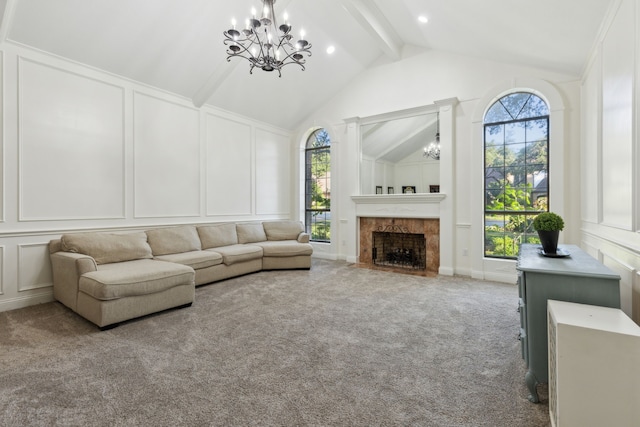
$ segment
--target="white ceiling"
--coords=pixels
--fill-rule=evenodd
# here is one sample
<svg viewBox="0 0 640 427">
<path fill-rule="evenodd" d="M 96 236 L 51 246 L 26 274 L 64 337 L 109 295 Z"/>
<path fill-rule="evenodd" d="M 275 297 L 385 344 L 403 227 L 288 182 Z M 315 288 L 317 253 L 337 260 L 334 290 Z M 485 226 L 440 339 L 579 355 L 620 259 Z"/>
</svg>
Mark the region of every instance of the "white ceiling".
<svg viewBox="0 0 640 427">
<path fill-rule="evenodd" d="M 2 32 L 7 39 L 86 64 L 187 97 L 197 106 L 206 103 L 288 129 L 293 129 L 312 112 L 327 102 L 359 74 L 380 60 L 395 61 L 401 58 L 404 47 L 439 50 L 525 65 L 580 76 L 611 0 L 292 0 L 277 0 L 275 6 L 278 16 L 286 9 L 295 34 L 303 27 L 313 48 L 304 73 L 293 66 L 284 68 L 282 77 L 257 70 L 250 76 L 248 62 L 236 58 L 227 63 L 222 32 L 229 28 L 232 17 L 243 23 L 252 7 L 261 8 L 258 0 L 0 0 L 0 12 L 4 12 Z M 419 15 L 429 16 L 429 22 L 423 25 L 416 20 Z M 328 55 L 325 50 L 330 45 L 337 47 L 334 55 Z"/>
</svg>

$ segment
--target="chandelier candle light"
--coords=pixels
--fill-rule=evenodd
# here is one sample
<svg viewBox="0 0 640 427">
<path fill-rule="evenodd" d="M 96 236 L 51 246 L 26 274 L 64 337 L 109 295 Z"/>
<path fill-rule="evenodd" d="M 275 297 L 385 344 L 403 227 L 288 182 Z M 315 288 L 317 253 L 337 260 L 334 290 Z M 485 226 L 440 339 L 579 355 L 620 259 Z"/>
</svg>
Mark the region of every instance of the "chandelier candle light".
<svg viewBox="0 0 640 427">
<path fill-rule="evenodd" d="M 439 121 L 439 112 L 437 118 L 437 127 L 435 137 L 435 141 L 431 142 L 428 147 L 424 147 L 423 157 L 430 157 L 436 160 L 440 160 L 440 144 Z"/>
<path fill-rule="evenodd" d="M 252 17 L 246 20 L 245 28 L 241 30 L 236 30 L 236 20 L 232 19 L 232 28 L 223 33 L 225 37 L 224 43 L 227 47 L 227 62 L 233 57 L 239 57 L 248 60 L 250 64 L 250 74 L 257 67 L 269 72 L 277 70 L 280 78 L 282 67 L 291 64 L 298 64 L 304 72 L 305 56 L 311 56 L 311 45 L 304 38 L 305 34 L 303 30 L 300 31 L 300 39 L 292 45 L 293 36 L 291 34 L 292 27 L 288 22 L 288 15 L 284 13 L 284 23 L 278 27 L 273 6 L 276 0 L 262 0 L 263 5 L 261 19 L 256 19 L 256 10 L 252 9 Z"/>
</svg>

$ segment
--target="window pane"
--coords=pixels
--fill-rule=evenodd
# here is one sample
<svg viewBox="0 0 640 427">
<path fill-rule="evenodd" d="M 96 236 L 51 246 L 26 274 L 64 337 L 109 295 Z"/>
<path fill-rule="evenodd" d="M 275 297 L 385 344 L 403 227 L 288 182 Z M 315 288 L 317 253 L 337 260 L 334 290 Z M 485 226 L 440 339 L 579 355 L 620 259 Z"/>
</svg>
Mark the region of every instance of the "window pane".
<svg viewBox="0 0 640 427">
<path fill-rule="evenodd" d="M 500 102 L 496 102 L 488 111 L 485 117 L 485 123 L 492 123 L 501 122 L 505 121 L 512 120 L 512 118 L 504 107 Z"/>
<path fill-rule="evenodd" d="M 518 122 L 512 123 L 505 124 L 505 143 L 517 143 L 526 141 L 525 134 L 525 122 Z"/>
<path fill-rule="evenodd" d="M 531 93 L 514 93 L 501 98 L 499 102 L 503 104 L 508 112 L 509 112 L 512 120 L 514 120 L 522 117 L 521 114 L 523 108 L 531 96 Z"/>
<path fill-rule="evenodd" d="M 509 157 L 509 165 L 525 164 L 526 144 L 522 143 L 518 143 L 514 144 L 505 145 L 505 148 L 509 154 L 505 157 Z"/>
<path fill-rule="evenodd" d="M 546 140 L 548 136 L 548 131 L 547 120 L 535 120 L 528 122 L 525 122 L 529 124 L 526 129 L 526 141 L 529 142 L 542 140 Z"/>
<path fill-rule="evenodd" d="M 545 116 L 549 114 L 548 106 L 542 99 L 535 95 L 531 95 L 531 96 L 526 105 L 519 118 L 524 118 Z"/>
</svg>

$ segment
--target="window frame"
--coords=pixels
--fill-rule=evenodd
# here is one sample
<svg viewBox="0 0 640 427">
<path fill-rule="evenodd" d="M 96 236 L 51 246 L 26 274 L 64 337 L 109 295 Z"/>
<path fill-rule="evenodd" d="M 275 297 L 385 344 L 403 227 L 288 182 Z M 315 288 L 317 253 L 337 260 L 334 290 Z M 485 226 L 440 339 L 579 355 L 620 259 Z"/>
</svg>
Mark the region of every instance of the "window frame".
<svg viewBox="0 0 640 427">
<path fill-rule="evenodd" d="M 310 133 L 305 143 L 304 156 L 304 196 L 305 230 L 310 236 L 310 242 L 327 243 L 331 243 L 331 218 L 330 218 L 331 206 L 331 139 L 327 130 L 323 128 L 317 128 Z M 327 167 L 328 179 L 325 174 L 325 180 L 329 181 L 328 192 L 324 193 L 328 202 L 328 206 L 324 208 L 314 208 L 312 205 L 312 195 L 310 186 L 313 179 L 311 170 L 313 161 L 310 162 L 310 157 L 312 160 L 314 154 L 322 150 L 328 154 L 328 161 L 325 163 Z M 324 238 L 314 238 L 314 234 L 313 225 L 317 222 L 312 219 L 320 214 L 325 218 L 325 222 L 329 226 L 325 229 Z M 312 146 L 315 141 L 318 141 L 317 136 L 320 131 L 326 133 L 326 144 L 315 147 Z M 329 219 L 326 219 L 328 213 Z"/>
<path fill-rule="evenodd" d="M 483 254 L 484 258 L 503 259 L 517 259 L 517 251 L 511 251 L 514 255 L 507 255 L 507 247 L 504 248 L 503 254 L 487 253 L 489 245 L 487 237 L 488 230 L 487 217 L 491 215 L 503 216 L 503 225 L 500 234 L 504 237 L 503 246 L 507 241 L 506 236 L 512 236 L 518 232 L 506 230 L 507 219 L 511 217 L 524 217 L 524 230 L 520 231 L 520 237 L 525 237 L 523 241 L 512 243 L 519 248 L 521 243 L 531 243 L 540 242 L 532 225 L 533 220 L 539 213 L 550 211 L 550 158 L 551 148 L 550 144 L 551 134 L 550 129 L 551 114 L 548 102 L 534 92 L 524 91 L 515 91 L 504 95 L 492 102 L 484 114 L 482 124 L 483 134 L 482 138 L 483 166 L 483 195 L 482 208 L 483 216 L 482 220 L 483 230 Z M 522 210 L 510 210 L 505 207 L 501 210 L 488 209 L 487 194 L 489 190 L 487 152 L 487 134 L 488 128 L 498 126 L 505 126 L 509 124 L 533 122 L 542 120 L 546 121 L 546 162 L 542 168 L 546 173 L 546 205 L 545 210 L 531 210 L 526 207 Z M 547 114 L 518 118 L 531 97 L 536 97 L 545 104 Z M 501 101 L 506 98 L 517 94 L 526 94 L 530 96 L 515 117 Z M 500 102 L 512 119 L 492 122 L 485 122 L 486 117 L 494 106 Z M 513 166 L 514 167 L 520 166 L 525 168 L 525 178 L 529 163 L 527 153 L 528 143 L 533 143 L 537 141 L 527 141 L 526 136 L 523 141 L 518 141 L 513 144 L 523 144 L 525 152 L 522 164 Z M 502 170 L 503 181 L 506 181 L 507 166 L 503 163 Z M 505 151 L 509 145 L 504 135 L 501 147 Z M 529 194 L 533 195 L 535 189 L 533 185 Z M 517 190 L 523 186 L 518 186 L 513 188 Z M 490 167 L 495 169 L 495 164 Z M 502 186 L 503 190 L 507 187 Z"/>
</svg>

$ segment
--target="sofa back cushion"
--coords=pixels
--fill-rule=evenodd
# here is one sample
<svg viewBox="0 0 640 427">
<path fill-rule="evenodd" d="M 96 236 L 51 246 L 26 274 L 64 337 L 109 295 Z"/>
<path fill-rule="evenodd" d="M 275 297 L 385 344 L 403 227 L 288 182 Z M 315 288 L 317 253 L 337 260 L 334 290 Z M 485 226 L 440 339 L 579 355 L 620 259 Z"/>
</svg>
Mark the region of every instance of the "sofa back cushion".
<svg viewBox="0 0 640 427">
<path fill-rule="evenodd" d="M 121 234 L 103 233 L 85 232 L 87 233 L 66 234 L 61 237 L 61 249 L 64 251 L 88 255 L 94 258 L 97 264 L 104 264 L 142 259 L 152 258 L 152 252 L 147 240 L 147 235 L 143 232 Z"/>
<path fill-rule="evenodd" d="M 203 249 L 205 249 L 228 246 L 238 244 L 238 238 L 236 230 L 236 223 L 226 223 L 224 224 L 219 224 L 200 226 L 197 229 L 201 242 Z"/>
<path fill-rule="evenodd" d="M 180 226 L 147 230 L 146 233 L 154 256 L 201 250 L 201 244 L 199 236 L 195 226 Z"/>
<path fill-rule="evenodd" d="M 267 239 L 271 241 L 294 240 L 298 238 L 299 234 L 303 232 L 304 228 L 302 222 L 298 221 L 270 221 L 266 222 L 263 222 L 263 226 Z"/>
<path fill-rule="evenodd" d="M 240 224 L 236 224 L 236 227 L 238 239 L 238 243 L 244 244 L 245 243 L 252 243 L 265 241 L 267 240 L 265 232 L 262 223 L 244 223 Z"/>
</svg>

